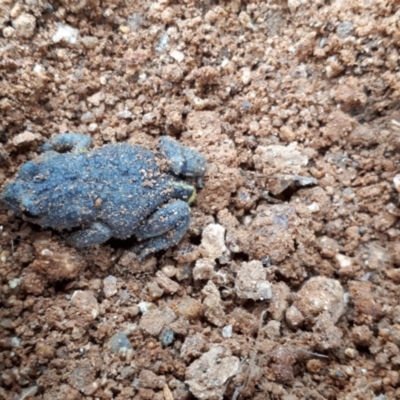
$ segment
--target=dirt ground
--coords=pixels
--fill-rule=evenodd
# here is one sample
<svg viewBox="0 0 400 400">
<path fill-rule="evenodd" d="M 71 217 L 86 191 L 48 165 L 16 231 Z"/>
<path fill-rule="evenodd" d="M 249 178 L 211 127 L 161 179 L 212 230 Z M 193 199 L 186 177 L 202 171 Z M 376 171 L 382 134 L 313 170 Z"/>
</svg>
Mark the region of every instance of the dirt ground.
<svg viewBox="0 0 400 400">
<path fill-rule="evenodd" d="M 125 141 L 153 147 L 160 135 L 169 135 L 204 153 L 209 168 L 192 210 L 192 223 L 182 244 L 140 262 L 129 249 L 130 242 L 113 241 L 90 249 L 76 250 L 66 245 L 62 234 L 17 219 L 2 203 L 0 207 L 0 399 L 63 400 L 94 399 L 216 400 L 221 399 L 343 400 L 364 399 L 386 400 L 400 399 L 400 228 L 399 224 L 400 80 L 400 0 L 176 1 L 0 0 L 0 182 L 3 187 L 26 161 L 37 157 L 40 145 L 57 133 L 70 131 L 91 134 L 96 146 Z"/>
</svg>

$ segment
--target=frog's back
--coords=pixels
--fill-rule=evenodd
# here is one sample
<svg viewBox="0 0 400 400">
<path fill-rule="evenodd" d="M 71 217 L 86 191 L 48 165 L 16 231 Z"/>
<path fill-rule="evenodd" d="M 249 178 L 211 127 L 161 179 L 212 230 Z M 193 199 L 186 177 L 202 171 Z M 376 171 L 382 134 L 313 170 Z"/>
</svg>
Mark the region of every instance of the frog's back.
<svg viewBox="0 0 400 400">
<path fill-rule="evenodd" d="M 41 225 L 59 229 L 78 227 L 94 221 L 101 221 L 106 223 L 113 231 L 115 237 L 130 237 L 135 226 L 155 209 L 160 201 L 159 194 L 163 191 L 166 179 L 161 175 L 154 156 L 152 152 L 139 146 L 132 146 L 128 144 L 118 144 L 116 145 L 107 145 L 99 149 L 83 153 L 57 153 L 45 154 L 22 169 L 14 184 L 23 187 L 14 189 L 23 192 L 28 203 L 34 202 L 39 211 Z"/>
</svg>

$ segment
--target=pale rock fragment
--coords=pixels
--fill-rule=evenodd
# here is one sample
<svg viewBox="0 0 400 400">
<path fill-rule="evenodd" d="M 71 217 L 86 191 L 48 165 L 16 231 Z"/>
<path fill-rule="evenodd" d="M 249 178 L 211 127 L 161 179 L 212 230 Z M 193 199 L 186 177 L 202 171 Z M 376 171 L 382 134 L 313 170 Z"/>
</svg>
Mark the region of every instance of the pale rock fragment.
<svg viewBox="0 0 400 400">
<path fill-rule="evenodd" d="M 179 284 L 171 279 L 167 276 L 162 271 L 158 271 L 156 274 L 156 278 L 155 280 L 161 288 L 165 290 L 165 292 L 172 294 L 177 292 L 179 290 L 180 286 Z"/>
<path fill-rule="evenodd" d="M 339 271 L 343 271 L 347 270 L 353 266 L 353 263 L 352 258 L 340 253 L 337 253 L 335 257 L 339 265 Z"/>
<path fill-rule="evenodd" d="M 157 283 L 158 282 L 152 281 L 146 284 L 146 290 L 151 299 L 154 300 L 159 299 L 164 293 L 164 292 Z"/>
<path fill-rule="evenodd" d="M 335 326 L 334 322 L 328 312 L 324 312 L 319 315 L 313 328 L 314 343 L 316 343 L 316 349 L 319 351 L 325 351 L 339 348 L 341 345 L 341 340 L 343 335 L 342 330 Z"/>
<path fill-rule="evenodd" d="M 100 40 L 96 37 L 92 36 L 85 36 L 81 38 L 81 41 L 84 47 L 88 49 L 92 49 L 96 47 L 98 45 L 99 41 Z"/>
<path fill-rule="evenodd" d="M 203 307 L 201 303 L 195 299 L 189 296 L 185 296 L 177 302 L 176 302 L 174 306 L 174 310 L 177 315 L 189 320 L 198 320 L 203 311 Z"/>
<path fill-rule="evenodd" d="M 285 314 L 286 321 L 291 329 L 296 330 L 302 325 L 304 321 L 304 316 L 296 307 L 292 306 L 286 310 L 286 316 Z"/>
<path fill-rule="evenodd" d="M 288 0 L 288 7 L 291 13 L 294 13 L 299 6 L 300 6 L 301 2 L 300 0 Z"/>
<path fill-rule="evenodd" d="M 71 306 L 73 306 L 85 313 L 87 313 L 91 316 L 93 320 L 97 318 L 99 314 L 99 306 L 97 300 L 93 294 L 93 293 L 89 291 L 84 291 L 78 290 L 73 293 L 71 300 Z"/>
<path fill-rule="evenodd" d="M 176 314 L 168 306 L 163 308 L 159 308 L 146 312 L 142 317 L 139 324 L 139 327 L 148 334 L 152 336 L 158 336 L 161 332 L 163 328 L 167 326 L 176 319 Z"/>
<path fill-rule="evenodd" d="M 195 266 L 193 269 L 193 278 L 196 280 L 211 280 L 215 273 L 214 269 L 215 267 L 215 261 L 207 258 L 203 258 L 205 259 L 200 259 L 196 261 Z"/>
<path fill-rule="evenodd" d="M 202 293 L 206 296 L 203 302 L 204 314 L 207 320 L 213 324 L 219 327 L 223 326 L 225 322 L 225 314 L 222 303 L 221 299 L 220 294 L 216 286 L 212 281 L 208 281 L 207 285 L 203 288 Z"/>
<path fill-rule="evenodd" d="M 140 387 L 156 389 L 162 389 L 165 385 L 166 383 L 165 376 L 161 375 L 161 376 L 156 375 L 153 371 L 145 369 L 142 369 L 139 375 L 139 382 Z"/>
<path fill-rule="evenodd" d="M 139 310 L 143 315 L 151 310 L 157 309 L 155 304 L 151 302 L 142 301 L 138 304 Z"/>
<path fill-rule="evenodd" d="M 272 318 L 277 321 L 281 321 L 284 317 L 287 309 L 291 293 L 291 289 L 283 282 L 281 282 L 272 284 L 272 297 L 269 306 L 268 311 Z"/>
<path fill-rule="evenodd" d="M 32 132 L 28 131 L 25 131 L 21 133 L 16 135 L 12 140 L 13 145 L 17 147 L 23 145 L 29 144 L 41 138 L 41 134 L 36 134 Z"/>
<path fill-rule="evenodd" d="M 231 338 L 232 336 L 233 330 L 233 326 L 231 325 L 227 325 L 223 327 L 222 332 L 222 336 L 225 338 Z"/>
<path fill-rule="evenodd" d="M 280 128 L 279 135 L 280 139 L 287 143 L 289 143 L 293 142 L 296 138 L 296 134 L 288 127 L 284 125 Z"/>
<path fill-rule="evenodd" d="M 291 187 L 293 188 L 300 187 L 304 187 L 312 185 L 318 185 L 318 180 L 312 177 L 303 176 L 288 174 L 277 174 L 268 177 L 267 187 L 270 193 L 274 195 L 278 195 L 282 193 L 287 189 Z"/>
<path fill-rule="evenodd" d="M 205 400 L 213 400 L 222 399 L 229 379 L 238 373 L 240 365 L 240 361 L 238 357 L 232 356 L 231 351 L 223 346 L 218 345 L 214 345 L 210 350 L 195 361 L 186 369 L 186 378 L 185 382 L 196 399 Z"/>
<path fill-rule="evenodd" d="M 308 157 L 299 150 L 296 141 L 286 146 L 278 145 L 258 146 L 253 157 L 254 164 L 256 169 L 262 171 L 265 175 L 282 174 L 286 174 L 301 175 L 302 170 L 308 163 Z"/>
<path fill-rule="evenodd" d="M 321 276 L 312 278 L 306 282 L 297 294 L 296 299 L 293 304 L 302 314 L 307 322 L 309 322 L 313 325 L 315 324 L 320 314 L 326 312 L 335 324 L 345 311 L 344 291 L 339 281 Z"/>
<path fill-rule="evenodd" d="M 183 53 L 177 50 L 172 50 L 170 53 L 170 55 L 173 59 L 179 63 L 181 63 L 184 59 L 185 57 Z"/>
<path fill-rule="evenodd" d="M 58 28 L 55 34 L 53 35 L 52 40 L 53 43 L 60 43 L 58 42 L 64 41 L 71 44 L 76 44 L 78 40 L 79 36 L 79 30 L 70 26 L 71 25 L 64 25 L 60 23 L 58 23 Z"/>
<path fill-rule="evenodd" d="M 15 29 L 17 35 L 24 38 L 31 38 L 33 35 L 35 30 L 36 24 L 36 19 L 33 15 L 25 13 L 21 13 L 17 18 L 12 21 L 12 24 Z"/>
<path fill-rule="evenodd" d="M 117 293 L 117 279 L 113 276 L 110 275 L 104 279 L 103 282 L 103 287 L 104 293 L 107 298 L 111 297 Z"/>
<path fill-rule="evenodd" d="M 337 241 L 327 236 L 322 236 L 318 238 L 317 237 L 316 244 L 318 249 L 323 257 L 332 258 L 336 256 L 338 252 L 339 248 Z M 339 264 L 341 263 L 341 262 L 338 258 Z"/>
<path fill-rule="evenodd" d="M 254 261 L 242 263 L 235 280 L 235 290 L 238 297 L 244 299 L 260 300 L 271 299 L 272 295 L 271 284 L 266 279 L 266 270 L 263 266 L 261 261 L 253 260 Z"/>
<path fill-rule="evenodd" d="M 10 26 L 7 26 L 6 28 L 5 26 L 2 32 L 4 37 L 6 38 L 10 38 L 14 36 L 15 32 L 16 32 L 14 28 Z"/>
<path fill-rule="evenodd" d="M 280 330 L 281 328 L 281 323 L 278 321 L 272 320 L 271 319 L 263 329 L 263 332 L 265 332 L 266 337 L 272 340 L 278 340 L 281 336 Z"/>
<path fill-rule="evenodd" d="M 105 98 L 105 94 L 101 91 L 94 93 L 93 95 L 87 98 L 87 101 L 93 105 L 95 106 L 99 106 L 101 102 L 103 102 Z"/>
<path fill-rule="evenodd" d="M 184 360 L 188 361 L 194 358 L 200 357 L 204 352 L 207 347 L 208 342 L 204 336 L 200 333 L 196 333 L 193 335 L 187 336 L 180 350 L 180 355 Z"/>
<path fill-rule="evenodd" d="M 214 260 L 222 256 L 227 250 L 225 243 L 225 229 L 222 225 L 213 223 L 207 226 L 203 231 L 202 235 L 202 239 L 200 247 L 200 251 L 204 258 L 208 258 Z"/>
<path fill-rule="evenodd" d="M 251 81 L 252 77 L 250 68 L 243 68 L 242 71 L 242 75 L 241 79 L 243 84 L 246 85 L 248 85 Z"/>
</svg>

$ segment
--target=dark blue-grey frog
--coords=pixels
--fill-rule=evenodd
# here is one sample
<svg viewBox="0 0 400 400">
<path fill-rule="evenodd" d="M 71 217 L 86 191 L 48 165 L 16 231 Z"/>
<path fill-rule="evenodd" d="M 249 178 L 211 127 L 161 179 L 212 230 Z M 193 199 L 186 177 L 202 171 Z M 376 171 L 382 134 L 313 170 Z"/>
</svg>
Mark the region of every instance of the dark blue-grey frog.
<svg viewBox="0 0 400 400">
<path fill-rule="evenodd" d="M 66 240 L 72 245 L 79 248 L 103 243 L 111 238 L 125 239 L 134 236 L 140 241 L 132 250 L 140 252 L 140 260 L 152 253 L 168 248 L 180 242 L 189 227 L 190 221 L 190 210 L 189 205 L 195 197 L 196 192 L 194 186 L 182 180 L 181 176 L 201 179 L 206 171 L 206 158 L 200 153 L 182 145 L 168 136 L 162 136 L 159 140 L 157 153 L 140 146 L 126 143 L 105 145 L 99 149 L 90 150 L 93 142 L 89 136 L 76 133 L 66 133 L 55 136 L 42 147 L 43 153 L 38 158 L 23 165 L 14 180 L 6 185 L 1 197 L 5 204 L 18 215 L 31 222 L 58 230 L 70 230 Z M 158 160 L 165 159 L 167 168 L 160 168 Z"/>
</svg>

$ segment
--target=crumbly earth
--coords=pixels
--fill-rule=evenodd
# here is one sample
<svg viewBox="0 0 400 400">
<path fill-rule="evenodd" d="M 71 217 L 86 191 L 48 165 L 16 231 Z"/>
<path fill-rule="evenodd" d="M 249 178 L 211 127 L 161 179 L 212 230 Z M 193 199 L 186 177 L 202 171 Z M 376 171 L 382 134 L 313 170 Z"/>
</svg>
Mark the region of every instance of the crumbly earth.
<svg viewBox="0 0 400 400">
<path fill-rule="evenodd" d="M 171 400 L 210 399 L 340 399 L 400 399 L 400 307 L 397 296 L 400 282 L 399 169 L 400 135 L 400 4 L 398 0 L 312 1 L 183 1 L 59 0 L 0 0 L 0 182 L 3 188 L 24 162 L 36 158 L 40 146 L 54 134 L 71 131 L 90 135 L 97 146 L 121 141 L 153 147 L 161 135 L 168 135 L 206 155 L 209 167 L 192 212 L 192 223 L 182 243 L 141 263 L 123 242 L 114 241 L 86 250 L 70 248 L 59 233 L 22 221 L 0 205 L 0 398 L 62 400 L 99 399 Z"/>
</svg>

